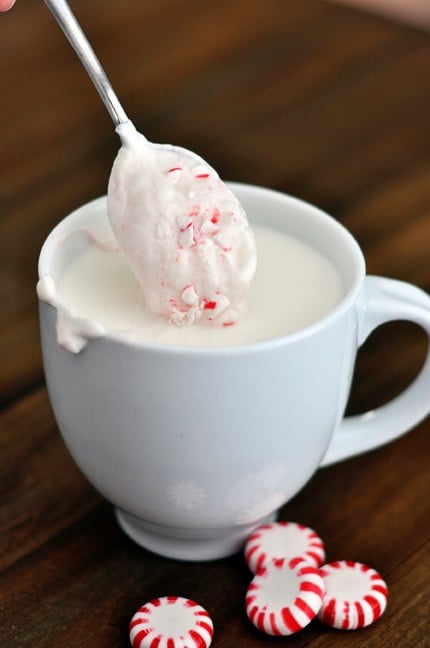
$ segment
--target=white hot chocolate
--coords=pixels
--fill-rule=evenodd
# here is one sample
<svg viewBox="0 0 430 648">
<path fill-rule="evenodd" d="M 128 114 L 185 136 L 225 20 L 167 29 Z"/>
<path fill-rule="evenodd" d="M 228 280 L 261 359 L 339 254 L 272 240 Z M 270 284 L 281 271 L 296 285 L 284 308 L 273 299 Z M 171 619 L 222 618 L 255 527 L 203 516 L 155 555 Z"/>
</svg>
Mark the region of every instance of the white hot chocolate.
<svg viewBox="0 0 430 648">
<path fill-rule="evenodd" d="M 289 334 L 309 326 L 331 311 L 341 300 L 344 294 L 343 282 L 333 263 L 310 245 L 285 233 L 256 224 L 253 228 L 258 254 L 258 265 L 248 298 L 248 310 L 236 324 L 216 328 L 197 322 L 190 326 L 176 326 L 148 311 L 145 307 L 140 287 L 119 247 L 109 243 L 109 232 L 103 233 L 103 227 L 85 238 L 85 243 L 63 271 L 54 288 L 56 306 L 60 305 L 57 329 L 67 327 L 74 321 L 91 323 L 93 332 L 87 337 L 95 337 L 106 332 L 151 343 L 158 343 L 183 347 L 218 347 L 253 343 Z M 45 290 L 42 284 L 38 292 Z"/>
</svg>

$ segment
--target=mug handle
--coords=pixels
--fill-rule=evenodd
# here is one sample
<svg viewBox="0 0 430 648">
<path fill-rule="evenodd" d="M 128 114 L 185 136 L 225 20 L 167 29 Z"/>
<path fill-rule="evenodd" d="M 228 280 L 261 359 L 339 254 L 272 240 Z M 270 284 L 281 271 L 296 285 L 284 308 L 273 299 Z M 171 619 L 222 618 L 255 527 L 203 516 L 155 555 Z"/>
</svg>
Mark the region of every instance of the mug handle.
<svg viewBox="0 0 430 648">
<path fill-rule="evenodd" d="M 377 447 L 391 441 L 416 425 L 430 413 L 430 350 L 429 348 L 425 362 L 419 374 L 409 386 L 399 395 L 384 405 L 363 414 L 344 418 L 334 436 L 320 465 L 325 466 Z M 404 320 L 416 323 L 423 328 L 430 340 L 430 296 L 416 286 L 404 282 L 377 276 L 367 276 L 357 304 L 358 328 L 358 346 L 361 346 L 372 331 L 379 326 L 390 321 Z"/>
</svg>

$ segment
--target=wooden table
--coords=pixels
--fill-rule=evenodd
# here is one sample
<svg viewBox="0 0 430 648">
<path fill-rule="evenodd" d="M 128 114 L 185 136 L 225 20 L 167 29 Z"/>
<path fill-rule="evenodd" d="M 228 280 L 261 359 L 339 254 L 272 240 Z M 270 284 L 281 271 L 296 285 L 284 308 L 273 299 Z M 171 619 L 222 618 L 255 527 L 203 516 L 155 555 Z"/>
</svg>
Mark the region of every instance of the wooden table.
<svg viewBox="0 0 430 648">
<path fill-rule="evenodd" d="M 35 290 L 38 250 L 51 227 L 74 207 L 105 192 L 108 175 L 118 144 L 108 117 L 90 83 L 42 1 L 19 0 L 14 10 L 0 17 L 0 231 L 1 249 L 0 475 L 0 647 L 113 647 L 128 646 L 128 621 L 139 605 L 155 596 L 175 593 L 196 599 L 209 610 L 215 622 L 215 647 L 300 646 L 429 647 L 429 507 L 429 419 L 398 441 L 373 452 L 321 470 L 282 511 L 281 518 L 301 521 L 315 528 L 326 541 L 328 559 L 349 558 L 369 563 L 384 575 L 391 591 L 388 609 L 378 624 L 353 634 L 329 630 L 316 621 L 294 637 L 273 640 L 256 632 L 245 617 L 243 597 L 250 576 L 240 556 L 207 564 L 189 564 L 163 559 L 138 548 L 117 527 L 110 505 L 97 494 L 75 467 L 58 433 L 45 389 L 40 355 Z M 223 0 L 202 3 L 195 0 L 124 0 L 120 3 L 78 0 L 71 2 L 130 115 L 151 140 L 179 143 L 202 154 L 225 178 L 265 185 L 305 198 L 332 213 L 353 232 L 366 254 L 369 273 L 390 275 L 430 289 L 430 35 L 320 0 Z M 389 399 L 405 387 L 421 366 L 427 345 L 423 334 L 413 325 L 391 324 L 376 332 L 360 353 L 349 412 L 363 411 Z"/>
</svg>

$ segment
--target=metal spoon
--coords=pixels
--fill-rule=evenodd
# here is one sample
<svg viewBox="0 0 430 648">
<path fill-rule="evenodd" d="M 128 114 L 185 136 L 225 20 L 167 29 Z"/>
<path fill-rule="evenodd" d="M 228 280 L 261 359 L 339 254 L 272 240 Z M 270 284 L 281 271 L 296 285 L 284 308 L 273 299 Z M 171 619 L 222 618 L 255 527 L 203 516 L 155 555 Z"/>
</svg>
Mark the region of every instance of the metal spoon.
<svg viewBox="0 0 430 648">
<path fill-rule="evenodd" d="M 131 122 L 114 91 L 94 51 L 66 0 L 44 0 L 50 10 L 81 61 L 100 96 L 110 116 L 123 143 L 131 144 L 128 135 L 131 129 L 124 129 L 122 125 L 126 124 L 134 129 Z M 139 133 L 140 144 L 147 143 L 152 147 L 166 153 L 175 152 L 192 158 L 197 164 L 202 163 L 207 164 L 201 157 L 185 148 L 168 144 L 161 144 L 149 142 L 143 134 Z"/>
<path fill-rule="evenodd" d="M 116 127 L 124 122 L 125 124 L 129 120 L 110 83 L 94 51 L 88 41 L 70 7 L 65 0 L 45 0 L 46 4 L 54 16 L 88 73 Z"/>
</svg>

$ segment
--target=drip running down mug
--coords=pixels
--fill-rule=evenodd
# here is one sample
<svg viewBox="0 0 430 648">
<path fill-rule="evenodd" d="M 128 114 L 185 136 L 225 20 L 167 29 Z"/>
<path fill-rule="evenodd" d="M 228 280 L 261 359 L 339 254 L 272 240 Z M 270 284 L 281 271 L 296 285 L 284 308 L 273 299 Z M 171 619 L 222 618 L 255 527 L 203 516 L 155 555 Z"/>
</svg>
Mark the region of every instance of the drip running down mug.
<svg viewBox="0 0 430 648">
<path fill-rule="evenodd" d="M 345 282 L 345 293 L 338 306 L 317 322 L 293 334 L 244 346 L 207 348 L 180 348 L 126 340 L 112 334 L 92 338 L 80 353 L 71 353 L 58 346 L 56 335 L 57 310 L 53 305 L 40 301 L 41 336 L 45 371 L 52 406 L 65 443 L 83 473 L 99 492 L 113 504 L 121 528 L 141 546 L 165 556 L 188 560 L 210 560 L 234 553 L 257 526 L 275 518 L 277 510 L 295 495 L 320 467 L 371 449 L 397 438 L 424 418 L 430 411 L 430 352 L 419 375 L 403 393 L 380 408 L 357 417 L 344 418 L 357 350 L 374 328 L 393 319 L 409 320 L 421 326 L 430 338 L 430 297 L 415 286 L 390 279 L 365 275 L 365 263 L 359 246 L 345 228 L 318 208 L 284 194 L 255 186 L 231 184 L 252 223 L 261 223 L 301 238 L 332 260 Z M 60 223 L 47 238 L 39 258 L 39 277 L 51 275 L 55 281 L 69 262 L 73 249 L 66 254 L 58 243 L 74 224 L 106 208 L 103 198 L 79 208 Z"/>
</svg>

